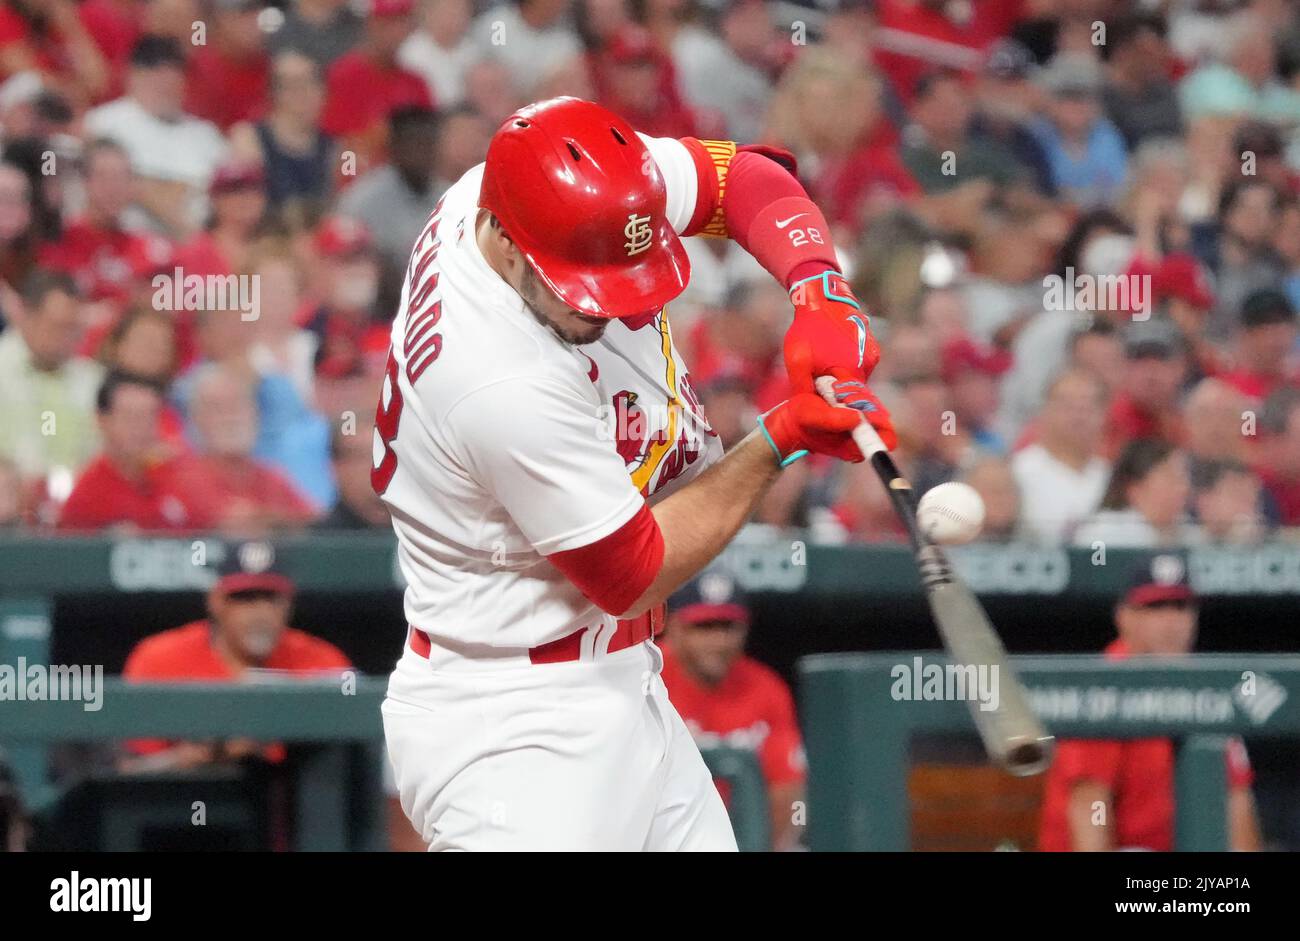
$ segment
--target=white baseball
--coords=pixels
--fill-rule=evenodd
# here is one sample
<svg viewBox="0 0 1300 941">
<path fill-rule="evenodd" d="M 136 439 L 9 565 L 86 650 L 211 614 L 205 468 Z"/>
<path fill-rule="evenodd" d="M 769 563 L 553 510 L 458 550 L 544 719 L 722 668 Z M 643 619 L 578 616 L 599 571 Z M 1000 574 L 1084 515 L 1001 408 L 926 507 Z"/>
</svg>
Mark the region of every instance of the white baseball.
<svg viewBox="0 0 1300 941">
<path fill-rule="evenodd" d="M 954 545 L 970 542 L 979 535 L 985 516 L 984 503 L 978 492 L 968 484 L 957 482 L 948 482 L 936 486 L 925 492 L 918 503 L 917 518 L 920 528 L 930 539 L 939 544 Z"/>
</svg>

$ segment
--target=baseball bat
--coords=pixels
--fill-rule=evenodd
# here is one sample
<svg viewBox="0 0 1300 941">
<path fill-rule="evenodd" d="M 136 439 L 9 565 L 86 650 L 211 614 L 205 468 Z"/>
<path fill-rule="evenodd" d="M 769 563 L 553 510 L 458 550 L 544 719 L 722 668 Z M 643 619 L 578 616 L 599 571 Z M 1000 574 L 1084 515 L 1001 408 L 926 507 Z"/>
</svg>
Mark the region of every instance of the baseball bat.
<svg viewBox="0 0 1300 941">
<path fill-rule="evenodd" d="M 854 442 L 873 467 L 888 492 L 895 511 L 907 531 L 934 621 L 950 658 L 959 666 L 987 667 L 997 678 L 1000 694 L 997 709 L 984 710 L 973 697 L 968 705 L 988 756 L 1010 774 L 1021 777 L 1039 774 L 1051 764 L 1054 742 L 1028 704 L 1026 692 L 1008 661 L 1005 649 L 977 597 L 953 570 L 947 556 L 921 529 L 916 517 L 916 498 L 911 484 L 901 473 L 874 427 L 864 419 L 853 432 Z M 815 384 L 819 393 L 832 405 L 837 405 L 831 377 L 820 377 Z"/>
</svg>

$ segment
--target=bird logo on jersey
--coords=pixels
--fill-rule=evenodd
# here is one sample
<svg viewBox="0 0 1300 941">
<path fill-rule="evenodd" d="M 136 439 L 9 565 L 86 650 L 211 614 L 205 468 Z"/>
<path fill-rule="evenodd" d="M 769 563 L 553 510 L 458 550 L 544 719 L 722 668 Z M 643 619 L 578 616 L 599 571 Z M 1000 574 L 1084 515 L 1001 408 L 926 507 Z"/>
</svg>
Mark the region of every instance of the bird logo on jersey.
<svg viewBox="0 0 1300 941">
<path fill-rule="evenodd" d="M 651 218 L 648 214 L 643 216 L 631 212 L 628 217 L 628 222 L 624 228 L 623 233 L 627 240 L 624 246 L 629 257 L 636 255 L 648 249 L 653 241 L 653 231 L 650 225 Z"/>
<path fill-rule="evenodd" d="M 668 443 L 666 429 L 661 428 L 651 434 L 649 427 L 650 417 L 641 406 L 637 404 L 638 393 L 624 389 L 613 396 L 614 418 L 616 422 L 616 451 L 628 466 L 640 466 L 651 447 Z"/>
</svg>

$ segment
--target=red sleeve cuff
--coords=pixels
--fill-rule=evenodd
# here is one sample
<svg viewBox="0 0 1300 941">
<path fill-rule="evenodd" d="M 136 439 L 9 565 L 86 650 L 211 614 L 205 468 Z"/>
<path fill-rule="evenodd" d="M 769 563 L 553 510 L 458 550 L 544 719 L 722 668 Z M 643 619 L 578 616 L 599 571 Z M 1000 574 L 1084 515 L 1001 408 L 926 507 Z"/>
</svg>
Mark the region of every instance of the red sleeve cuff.
<svg viewBox="0 0 1300 941">
<path fill-rule="evenodd" d="M 664 560 L 664 541 L 658 524 L 648 505 L 643 503 L 639 511 L 618 530 L 589 545 L 552 554 L 547 557 L 591 602 L 609 614 L 617 616 L 627 611 L 644 593 L 658 575 Z"/>
</svg>

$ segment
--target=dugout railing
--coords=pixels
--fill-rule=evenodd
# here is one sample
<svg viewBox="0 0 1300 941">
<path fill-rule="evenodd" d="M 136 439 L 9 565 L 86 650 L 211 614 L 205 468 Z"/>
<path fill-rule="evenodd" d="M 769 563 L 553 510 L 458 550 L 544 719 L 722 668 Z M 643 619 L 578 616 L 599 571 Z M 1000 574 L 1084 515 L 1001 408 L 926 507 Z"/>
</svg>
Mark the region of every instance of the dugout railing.
<svg viewBox="0 0 1300 941">
<path fill-rule="evenodd" d="M 1233 734 L 1258 738 L 1300 738 L 1300 657 L 1243 654 L 1230 657 L 1203 655 L 1118 662 L 1095 656 L 1013 657 L 1034 709 L 1057 738 L 1124 739 L 1167 736 L 1175 740 L 1175 849 L 1193 851 L 1226 850 L 1226 737 Z M 945 668 L 949 662 L 940 655 L 907 650 L 899 653 L 814 655 L 799 662 L 799 691 L 809 765 L 808 812 L 810 848 L 820 851 L 888 851 L 909 849 L 911 816 L 907 784 L 910 748 L 917 736 L 973 732 L 969 700 L 946 696 L 938 690 L 962 692 L 958 682 L 918 691 L 918 666 Z"/>
</svg>

